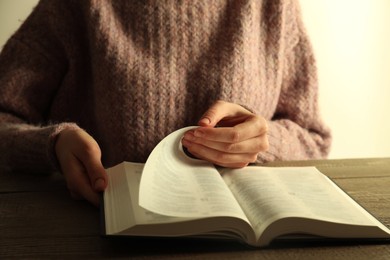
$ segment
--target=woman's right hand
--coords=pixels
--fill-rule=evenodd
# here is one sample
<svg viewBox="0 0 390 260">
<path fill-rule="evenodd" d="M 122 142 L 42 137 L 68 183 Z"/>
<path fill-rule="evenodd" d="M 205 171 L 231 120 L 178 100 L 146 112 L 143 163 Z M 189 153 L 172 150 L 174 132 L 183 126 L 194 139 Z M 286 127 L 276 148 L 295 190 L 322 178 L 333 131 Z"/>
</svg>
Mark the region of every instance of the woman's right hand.
<svg viewBox="0 0 390 260">
<path fill-rule="evenodd" d="M 99 192 L 104 191 L 108 182 L 107 174 L 101 162 L 101 151 L 99 146 L 95 140 L 87 133 L 80 129 L 65 129 L 59 133 L 59 135 L 55 144 L 55 152 L 71 195 L 75 199 L 85 199 L 87 200 L 96 206 L 99 206 Z"/>
</svg>

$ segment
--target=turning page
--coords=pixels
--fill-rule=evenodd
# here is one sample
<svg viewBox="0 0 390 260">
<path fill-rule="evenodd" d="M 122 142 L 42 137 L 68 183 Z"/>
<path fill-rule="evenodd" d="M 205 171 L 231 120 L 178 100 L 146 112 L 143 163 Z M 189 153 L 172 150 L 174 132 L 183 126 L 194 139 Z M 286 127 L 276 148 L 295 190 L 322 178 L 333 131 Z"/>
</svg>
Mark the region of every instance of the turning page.
<svg viewBox="0 0 390 260">
<path fill-rule="evenodd" d="M 142 174 L 139 197 L 139 203 L 141 207 L 158 214 L 179 217 L 202 217 L 227 216 L 238 217 L 247 220 L 245 215 L 229 189 L 227 187 L 216 168 L 211 163 L 201 160 L 193 159 L 184 153 L 181 143 L 181 139 L 184 133 L 194 127 L 187 127 L 172 133 L 162 140 L 155 148 L 149 157 L 146 163 Z"/>
</svg>

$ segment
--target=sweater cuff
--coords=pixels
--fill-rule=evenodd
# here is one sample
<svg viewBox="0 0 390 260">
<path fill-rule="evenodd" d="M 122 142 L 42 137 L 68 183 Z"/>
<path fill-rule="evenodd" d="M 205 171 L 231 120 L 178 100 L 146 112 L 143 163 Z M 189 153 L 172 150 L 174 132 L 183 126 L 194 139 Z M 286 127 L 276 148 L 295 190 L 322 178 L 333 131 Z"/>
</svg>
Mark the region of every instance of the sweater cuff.
<svg viewBox="0 0 390 260">
<path fill-rule="evenodd" d="M 1 151 L 0 162 L 2 168 L 11 171 L 27 172 L 37 174 L 47 174 L 54 171 L 58 171 L 59 167 L 54 150 L 55 142 L 60 132 L 66 129 L 74 129 L 79 128 L 76 124 L 70 123 L 61 123 L 63 124 L 52 125 L 44 127 L 35 126 L 24 124 L 8 124 L 0 126 L 0 138 L 3 142 L 0 142 L 0 153 Z"/>
<path fill-rule="evenodd" d="M 289 135 L 286 129 L 277 124 L 272 122 L 268 122 L 268 134 L 269 148 L 266 152 L 259 153 L 257 163 L 265 163 L 280 160 L 286 160 L 287 158 L 294 157 L 291 153 L 293 152 L 292 144 L 286 138 L 282 138 Z"/>
</svg>

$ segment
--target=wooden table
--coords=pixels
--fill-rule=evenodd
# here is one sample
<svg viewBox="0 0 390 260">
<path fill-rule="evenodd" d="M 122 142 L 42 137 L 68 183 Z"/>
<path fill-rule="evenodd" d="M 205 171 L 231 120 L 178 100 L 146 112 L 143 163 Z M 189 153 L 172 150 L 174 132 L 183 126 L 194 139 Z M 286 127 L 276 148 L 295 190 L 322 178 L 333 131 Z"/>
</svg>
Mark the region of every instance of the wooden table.
<svg viewBox="0 0 390 260">
<path fill-rule="evenodd" d="M 81 259 L 90 258 L 109 258 L 118 257 L 146 259 L 152 258 L 221 259 L 319 259 L 390 259 L 390 243 L 386 241 L 377 241 L 309 242 L 279 243 L 264 249 L 253 249 L 235 242 L 180 239 L 105 238 L 100 236 L 100 218 L 99 210 L 86 202 L 72 200 L 60 174 L 34 176 L 23 174 L 0 171 L 0 259 L 5 259 L 13 257 L 24 258 L 59 258 L 65 257 Z M 315 165 L 324 173 L 330 177 L 356 200 L 387 226 L 390 227 L 390 158 L 332 160 L 273 163 L 269 166 L 292 166 Z"/>
</svg>

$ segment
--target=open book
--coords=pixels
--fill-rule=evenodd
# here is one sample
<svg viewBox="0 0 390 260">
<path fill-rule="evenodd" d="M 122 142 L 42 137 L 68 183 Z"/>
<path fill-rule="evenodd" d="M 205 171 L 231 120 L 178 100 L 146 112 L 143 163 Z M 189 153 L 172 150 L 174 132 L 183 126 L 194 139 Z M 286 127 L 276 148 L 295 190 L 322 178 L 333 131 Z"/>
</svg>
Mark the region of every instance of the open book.
<svg viewBox="0 0 390 260">
<path fill-rule="evenodd" d="M 218 168 L 207 162 L 189 157 L 183 150 L 181 144 L 181 136 L 190 128 L 183 128 L 169 135 L 156 146 L 145 164 L 125 162 L 108 169 L 109 183 L 103 197 L 105 235 L 144 236 L 153 236 L 172 237 L 187 236 L 217 238 L 233 238 L 253 246 L 266 246 L 275 238 L 307 236 L 333 238 L 390 238 L 390 230 L 383 225 L 352 199 L 328 178 L 313 167 L 272 167 L 250 166 L 239 169 Z"/>
</svg>

